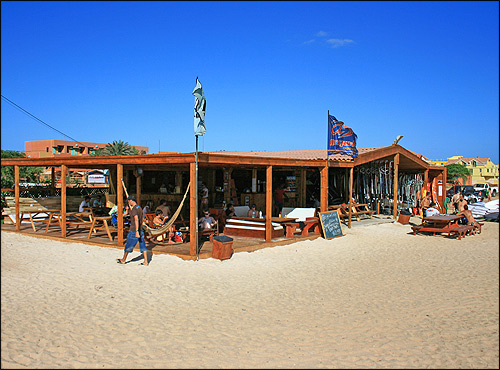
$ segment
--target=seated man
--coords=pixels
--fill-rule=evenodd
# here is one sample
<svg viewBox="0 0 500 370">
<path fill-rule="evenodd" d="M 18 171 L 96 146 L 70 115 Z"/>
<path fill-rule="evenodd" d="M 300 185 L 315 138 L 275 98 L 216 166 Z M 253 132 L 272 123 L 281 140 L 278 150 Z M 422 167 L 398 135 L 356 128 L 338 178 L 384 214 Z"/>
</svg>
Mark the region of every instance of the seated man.
<svg viewBox="0 0 500 370">
<path fill-rule="evenodd" d="M 232 203 L 229 203 L 227 206 L 226 211 L 225 209 L 226 218 L 230 218 L 235 217 L 235 211 L 234 207 Z"/>
<path fill-rule="evenodd" d="M 84 200 L 80 203 L 79 208 L 79 212 L 84 212 L 85 210 L 85 208 L 91 208 L 90 201 L 90 196 L 85 196 Z"/>
<path fill-rule="evenodd" d="M 210 229 L 214 228 L 216 224 L 216 222 L 214 218 L 210 216 L 210 215 L 209 211 L 204 211 L 204 217 L 200 218 L 199 222 L 199 226 L 201 230 Z"/>
<path fill-rule="evenodd" d="M 259 212 L 256 209 L 256 204 L 252 204 L 251 209 L 250 208 L 247 214 L 247 217 L 256 218 L 260 217 L 259 216 Z"/>
<path fill-rule="evenodd" d="M 480 234 L 481 232 L 481 225 L 476 221 L 472 215 L 472 212 L 469 210 L 467 205 L 464 205 L 464 209 L 463 211 L 458 213 L 457 215 L 461 216 L 462 214 L 467 219 L 467 223 L 468 225 L 472 225 L 474 227 L 473 230 L 475 231 L 477 230 Z"/>
<path fill-rule="evenodd" d="M 433 201 L 430 205 L 430 207 L 426 209 L 426 211 L 425 216 L 428 217 L 440 214 L 440 212 L 437 208 L 437 204 L 434 202 Z"/>
</svg>

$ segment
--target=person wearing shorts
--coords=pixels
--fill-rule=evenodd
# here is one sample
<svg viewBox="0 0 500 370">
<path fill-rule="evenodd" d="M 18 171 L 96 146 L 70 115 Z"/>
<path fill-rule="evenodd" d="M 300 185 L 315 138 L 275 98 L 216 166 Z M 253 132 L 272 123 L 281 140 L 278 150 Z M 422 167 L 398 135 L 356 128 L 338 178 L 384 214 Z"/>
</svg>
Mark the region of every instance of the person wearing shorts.
<svg viewBox="0 0 500 370">
<path fill-rule="evenodd" d="M 117 263 L 125 264 L 128 254 L 132 252 L 136 244 L 139 242 L 140 251 L 143 252 L 144 260 L 140 265 L 148 265 L 147 252 L 147 248 L 145 242 L 144 236 L 144 232 L 142 229 L 143 215 L 141 207 L 137 204 L 134 196 L 130 195 L 127 199 L 130 211 L 130 228 L 124 249 L 124 254 L 122 259 L 116 259 Z"/>
</svg>

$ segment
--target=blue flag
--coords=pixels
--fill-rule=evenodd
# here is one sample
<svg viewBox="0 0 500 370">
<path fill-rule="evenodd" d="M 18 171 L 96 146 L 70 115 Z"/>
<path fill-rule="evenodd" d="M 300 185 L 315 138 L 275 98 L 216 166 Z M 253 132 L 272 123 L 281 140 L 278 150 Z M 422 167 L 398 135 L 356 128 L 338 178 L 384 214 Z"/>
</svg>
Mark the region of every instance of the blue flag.
<svg viewBox="0 0 500 370">
<path fill-rule="evenodd" d="M 206 101 L 201 84 L 197 76 L 196 82 L 196 86 L 194 89 L 192 94 L 195 96 L 194 115 L 194 124 L 195 136 L 202 136 L 206 133 L 205 120 Z"/>
<path fill-rule="evenodd" d="M 350 156 L 354 158 L 358 158 L 358 152 L 356 146 L 356 142 L 357 136 L 352 129 L 345 126 L 342 121 L 338 121 L 334 116 L 328 114 L 328 141 L 327 145 L 328 155 L 333 154 L 345 154 Z"/>
</svg>

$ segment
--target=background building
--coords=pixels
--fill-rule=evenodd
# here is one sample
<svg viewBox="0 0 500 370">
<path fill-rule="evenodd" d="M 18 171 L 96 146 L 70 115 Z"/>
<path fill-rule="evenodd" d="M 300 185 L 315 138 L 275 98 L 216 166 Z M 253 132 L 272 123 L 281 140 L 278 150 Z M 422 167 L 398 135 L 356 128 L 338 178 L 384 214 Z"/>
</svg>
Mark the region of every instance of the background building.
<svg viewBox="0 0 500 370">
<path fill-rule="evenodd" d="M 40 140 L 36 141 L 25 141 L 25 153 L 27 158 L 41 158 L 63 156 L 85 156 L 90 155 L 98 149 L 104 149 L 107 144 L 105 143 L 81 142 L 58 140 Z M 149 148 L 145 146 L 138 146 L 130 145 L 136 148 L 140 154 L 148 154 Z"/>
<path fill-rule="evenodd" d="M 465 185 L 473 185 L 479 183 L 487 183 L 498 186 L 499 182 L 499 165 L 495 165 L 490 159 L 489 157 L 475 157 L 453 156 L 445 160 L 433 160 L 431 164 L 440 166 L 454 164 L 461 164 L 467 167 L 469 171 L 469 177 L 465 183 Z"/>
</svg>

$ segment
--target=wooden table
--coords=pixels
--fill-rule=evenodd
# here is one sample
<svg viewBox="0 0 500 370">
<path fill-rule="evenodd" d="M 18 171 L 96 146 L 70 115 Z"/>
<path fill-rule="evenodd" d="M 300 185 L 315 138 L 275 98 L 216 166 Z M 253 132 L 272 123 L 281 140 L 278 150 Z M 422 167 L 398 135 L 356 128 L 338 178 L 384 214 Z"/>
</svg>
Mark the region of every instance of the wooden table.
<svg viewBox="0 0 500 370">
<path fill-rule="evenodd" d="M 24 218 L 24 215 L 28 215 L 32 226 L 33 231 L 36 232 L 35 222 L 42 222 L 44 223 L 51 219 L 53 213 L 58 212 L 60 211 L 58 210 L 34 210 L 32 211 L 22 211 L 20 214 L 20 218 L 21 222 Z M 48 219 L 45 217 L 36 219 L 41 214 L 46 214 L 50 217 Z"/>
<path fill-rule="evenodd" d="M 113 241 L 108 223 L 111 220 L 111 216 L 94 216 L 93 218 L 92 216 L 92 221 L 90 229 L 88 236 L 88 240 L 91 236 L 92 232 L 96 232 L 96 230 L 106 230 L 107 233 L 110 240 L 111 241 Z"/>
<path fill-rule="evenodd" d="M 285 236 L 288 238 L 293 238 L 296 230 L 300 225 L 297 221 L 296 223 L 297 218 L 281 217 L 273 217 L 271 218 L 272 222 L 280 223 L 278 224 L 282 225 L 285 229 Z"/>
<path fill-rule="evenodd" d="M 458 219 L 462 218 L 462 216 L 452 215 L 436 215 L 432 216 L 424 217 L 421 225 L 411 227 L 415 236 L 417 232 L 427 231 L 425 232 L 432 232 L 434 236 L 437 233 L 448 233 L 448 235 L 460 226 L 457 222 Z"/>
</svg>

